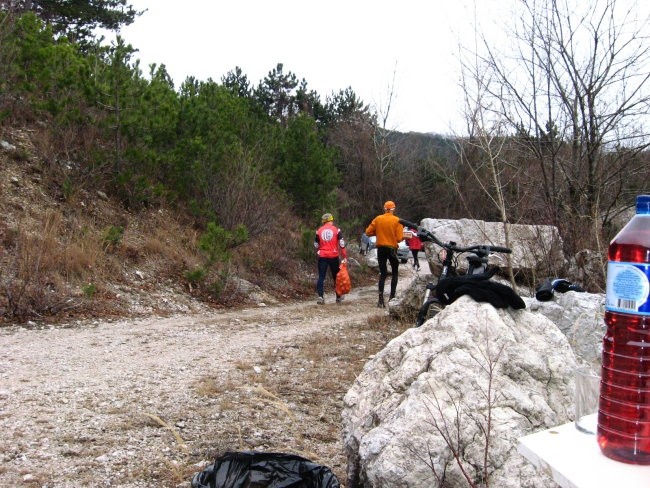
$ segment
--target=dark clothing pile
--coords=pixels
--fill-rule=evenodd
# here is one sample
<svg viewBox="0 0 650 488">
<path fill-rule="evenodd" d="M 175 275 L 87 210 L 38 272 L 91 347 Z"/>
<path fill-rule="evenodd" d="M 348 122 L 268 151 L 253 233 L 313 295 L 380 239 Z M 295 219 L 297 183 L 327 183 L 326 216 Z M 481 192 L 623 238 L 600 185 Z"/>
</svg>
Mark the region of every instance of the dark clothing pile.
<svg viewBox="0 0 650 488">
<path fill-rule="evenodd" d="M 493 276 L 497 269 L 493 269 L 485 273 L 470 275 L 465 275 L 457 277 L 449 277 L 439 281 L 435 288 L 436 296 L 441 303 L 447 305 L 453 302 L 462 295 L 468 295 L 478 302 L 488 302 L 496 308 L 504 308 L 511 307 L 515 309 L 522 309 L 526 308 L 525 302 L 511 287 L 497 282 L 491 281 L 489 278 Z"/>
</svg>

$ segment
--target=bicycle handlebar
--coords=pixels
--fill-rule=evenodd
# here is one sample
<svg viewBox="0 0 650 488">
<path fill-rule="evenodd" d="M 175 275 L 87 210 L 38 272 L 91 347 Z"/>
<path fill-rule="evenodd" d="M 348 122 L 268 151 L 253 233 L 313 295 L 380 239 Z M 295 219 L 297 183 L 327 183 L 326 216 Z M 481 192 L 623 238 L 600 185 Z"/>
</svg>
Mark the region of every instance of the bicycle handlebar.
<svg viewBox="0 0 650 488">
<path fill-rule="evenodd" d="M 399 221 L 402 225 L 410 228 L 417 229 L 417 236 L 424 240 L 433 242 L 443 248 L 459 253 L 475 251 L 488 254 L 495 252 L 496 253 L 512 253 L 512 250 L 506 247 L 489 245 L 474 245 L 467 247 L 459 247 L 453 242 L 445 243 L 441 241 L 432 233 L 426 229 L 412 222 L 400 218 Z"/>
<path fill-rule="evenodd" d="M 439 240 L 435 235 L 426 229 L 412 222 L 408 221 L 404 219 L 399 219 L 400 224 L 406 227 L 416 229 L 418 237 L 426 241 L 431 241 L 437 244 L 442 247 L 448 247 L 448 245 Z"/>
<path fill-rule="evenodd" d="M 495 246 L 489 245 L 487 246 L 481 246 L 488 250 L 488 252 L 505 253 L 512 253 L 512 249 L 500 246 Z"/>
</svg>

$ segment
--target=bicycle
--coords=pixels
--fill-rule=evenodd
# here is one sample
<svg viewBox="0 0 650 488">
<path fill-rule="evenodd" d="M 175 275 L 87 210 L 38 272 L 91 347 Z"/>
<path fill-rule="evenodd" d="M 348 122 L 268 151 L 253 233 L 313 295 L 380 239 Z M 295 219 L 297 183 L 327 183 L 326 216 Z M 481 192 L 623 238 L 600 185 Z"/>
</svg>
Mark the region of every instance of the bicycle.
<svg viewBox="0 0 650 488">
<path fill-rule="evenodd" d="M 400 223 L 405 227 L 417 230 L 417 236 L 424 242 L 431 242 L 442 248 L 437 257 L 442 267 L 436 283 L 431 282 L 427 283 L 422 304 L 419 309 L 415 327 L 421 326 L 429 318 L 443 309 L 446 304 L 450 303 L 449 298 L 445 296 L 445 291 L 439 289 L 440 282 L 453 277 L 465 276 L 468 280 L 488 280 L 499 270 L 498 266 L 489 265 L 488 259 L 491 254 L 498 253 L 508 254 L 513 252 L 510 248 L 485 244 L 460 247 L 455 241 L 443 242 L 428 230 L 410 221 L 400 219 Z M 462 254 L 467 254 L 468 267 L 466 272 L 462 276 L 458 271 L 458 259 Z M 435 305 L 433 311 L 430 315 L 432 305 Z"/>
</svg>

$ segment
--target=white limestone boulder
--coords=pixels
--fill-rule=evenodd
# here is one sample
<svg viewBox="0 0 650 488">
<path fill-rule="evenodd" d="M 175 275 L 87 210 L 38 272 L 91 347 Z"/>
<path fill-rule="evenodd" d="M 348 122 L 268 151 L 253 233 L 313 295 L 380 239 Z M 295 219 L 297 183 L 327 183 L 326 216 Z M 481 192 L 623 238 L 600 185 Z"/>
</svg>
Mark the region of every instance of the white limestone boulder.
<svg viewBox="0 0 650 488">
<path fill-rule="evenodd" d="M 519 437 L 569 421 L 572 417 L 573 377 L 576 360 L 567 339 L 553 323 L 541 314 L 524 310 L 498 309 L 463 296 L 421 327 L 410 329 L 392 341 L 368 363 L 344 398 L 343 433 L 348 462 L 348 488 L 419 488 L 468 486 L 463 470 L 477 485 L 487 472 L 491 485 L 503 488 L 529 488 L 554 485 L 551 478 L 536 469 L 516 451 Z M 487 471 L 483 471 L 487 431 L 489 435 Z M 460 465 L 454 458 L 454 448 L 459 453 Z"/>
<path fill-rule="evenodd" d="M 451 220 L 426 218 L 421 221 L 420 225 L 432 233 L 440 240 L 444 242 L 454 241 L 458 246 L 465 247 L 477 244 L 487 244 L 510 247 L 513 251 L 509 258 L 515 274 L 521 276 L 521 280 L 528 280 L 543 276 L 558 276 L 566 263 L 562 248 L 562 240 L 558 230 L 555 226 L 538 225 L 508 224 L 509 241 L 506 241 L 505 229 L 503 223 L 468 219 Z M 436 257 L 441 249 L 436 245 L 425 243 L 425 253 L 430 267 L 437 276 L 441 265 Z M 503 255 L 496 254 L 490 258 L 490 262 L 505 267 L 507 262 L 503 259 Z M 466 261 L 461 259 L 458 264 L 460 269 L 466 269 Z"/>
<path fill-rule="evenodd" d="M 533 298 L 524 298 L 528 309 L 534 313 L 542 314 L 558 326 L 561 332 L 565 335 L 577 358 L 596 373 L 600 371 L 602 352 L 602 340 L 606 330 L 604 319 L 604 311 L 605 295 L 581 292 L 570 291 L 565 293 L 554 293 L 551 301 L 540 302 Z"/>
</svg>

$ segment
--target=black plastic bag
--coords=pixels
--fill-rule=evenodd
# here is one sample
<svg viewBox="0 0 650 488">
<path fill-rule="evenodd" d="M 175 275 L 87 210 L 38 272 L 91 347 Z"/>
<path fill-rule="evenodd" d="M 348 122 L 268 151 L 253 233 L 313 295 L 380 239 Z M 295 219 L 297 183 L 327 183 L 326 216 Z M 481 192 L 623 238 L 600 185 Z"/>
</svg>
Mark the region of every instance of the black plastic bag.
<svg viewBox="0 0 650 488">
<path fill-rule="evenodd" d="M 299 456 L 290 454 L 247 451 L 245 452 L 228 452 L 215 460 L 214 464 L 193 476 L 191 484 L 191 488 L 340 488 L 340 483 L 328 467 L 319 465 Z"/>
</svg>

